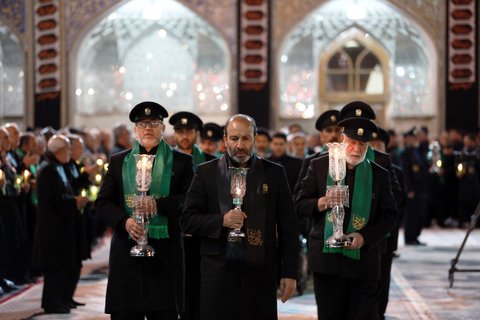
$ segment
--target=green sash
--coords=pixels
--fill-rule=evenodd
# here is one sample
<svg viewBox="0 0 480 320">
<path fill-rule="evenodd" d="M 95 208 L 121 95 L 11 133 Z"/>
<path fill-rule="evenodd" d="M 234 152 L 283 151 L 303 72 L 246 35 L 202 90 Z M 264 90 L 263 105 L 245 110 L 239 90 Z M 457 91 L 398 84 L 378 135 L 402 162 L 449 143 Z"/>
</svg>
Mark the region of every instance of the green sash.
<svg viewBox="0 0 480 320">
<path fill-rule="evenodd" d="M 375 161 L 375 154 L 374 149 L 370 146 L 368 146 L 367 149 L 366 155 L 366 159 L 370 160 L 371 161 Z"/>
<path fill-rule="evenodd" d="M 150 195 L 156 199 L 169 196 L 171 177 L 173 162 L 173 150 L 162 140 L 158 146 L 156 155 L 154 159 L 152 182 L 150 189 Z M 122 169 L 122 173 L 123 189 L 125 198 L 125 202 L 124 206 L 127 213 L 132 216 L 134 207 L 133 196 L 139 194 L 137 188 L 135 180 L 136 172 L 136 163 L 133 154 L 139 154 L 139 145 L 136 141 L 131 150 L 126 156 L 123 162 Z M 150 238 L 160 239 L 169 238 L 168 229 L 168 218 L 162 215 L 158 214 L 150 219 L 149 234 Z"/>
<path fill-rule="evenodd" d="M 206 160 L 206 158 L 204 153 L 196 144 L 193 146 L 192 155 L 193 159 L 194 169 L 199 165 L 205 162 Z"/>
<path fill-rule="evenodd" d="M 352 205 L 350 219 L 347 230 L 347 234 L 354 232 L 356 232 L 364 227 L 368 222 L 370 214 L 372 194 L 372 181 L 373 181 L 371 164 L 369 160 L 366 159 L 356 166 Z M 323 253 L 340 253 L 350 258 L 358 260 L 360 259 L 360 249 L 330 248 L 325 246 L 327 240 L 333 233 L 333 218 L 331 214 L 331 210 L 328 210 L 326 214 L 324 233 L 324 242 Z M 328 173 L 327 176 L 327 186 L 333 185 L 333 181 Z M 344 185 L 346 181 L 342 181 L 342 185 Z"/>
</svg>

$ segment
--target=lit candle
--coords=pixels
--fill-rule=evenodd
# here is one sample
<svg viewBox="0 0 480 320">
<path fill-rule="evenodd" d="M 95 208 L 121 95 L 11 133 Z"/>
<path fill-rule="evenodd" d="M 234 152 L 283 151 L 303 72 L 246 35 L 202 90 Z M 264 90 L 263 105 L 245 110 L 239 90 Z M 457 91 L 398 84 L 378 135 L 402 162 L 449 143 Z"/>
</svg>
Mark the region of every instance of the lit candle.
<svg viewBox="0 0 480 320">
<path fill-rule="evenodd" d="M 100 181 L 101 183 L 102 177 L 100 174 L 96 174 L 95 176 L 95 180 L 99 185 Z"/>
<path fill-rule="evenodd" d="M 24 182 L 28 182 L 29 176 L 30 176 L 30 172 L 28 170 L 24 170 L 23 174 Z"/>
<path fill-rule="evenodd" d="M 20 186 L 22 182 L 22 178 L 21 177 L 17 177 L 16 180 L 16 185 L 19 186 Z"/>
<path fill-rule="evenodd" d="M 105 163 L 104 166 L 104 170 L 107 171 L 108 171 L 109 164 L 107 163 Z"/>
<path fill-rule="evenodd" d="M 103 167 L 103 163 L 104 163 L 102 159 L 97 159 L 96 162 L 97 165 L 101 167 L 102 165 Z"/>
<path fill-rule="evenodd" d="M 334 161 L 335 177 L 335 181 L 339 181 L 340 180 L 339 177 L 339 152 L 338 148 L 335 148 L 334 151 Z"/>
<path fill-rule="evenodd" d="M 145 190 L 146 186 L 146 176 L 147 162 L 148 160 L 146 156 L 142 156 L 142 160 L 141 171 L 142 171 L 141 178 L 141 184 L 142 190 Z"/>
<path fill-rule="evenodd" d="M 82 189 L 81 191 L 81 195 L 82 197 L 86 197 L 87 195 L 86 189 Z"/>
<path fill-rule="evenodd" d="M 98 189 L 98 187 L 93 185 L 91 186 L 90 187 L 90 199 L 91 201 L 95 201 L 97 197 Z"/>
</svg>

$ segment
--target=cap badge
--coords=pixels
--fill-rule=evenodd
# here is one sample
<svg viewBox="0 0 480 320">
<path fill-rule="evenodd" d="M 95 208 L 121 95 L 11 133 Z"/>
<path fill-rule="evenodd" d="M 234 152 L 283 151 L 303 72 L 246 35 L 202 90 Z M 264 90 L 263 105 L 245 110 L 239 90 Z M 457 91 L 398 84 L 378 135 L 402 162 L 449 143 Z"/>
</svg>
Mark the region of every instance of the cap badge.
<svg viewBox="0 0 480 320">
<path fill-rule="evenodd" d="M 377 139 L 377 135 L 378 137 L 377 133 L 373 132 L 375 133 L 372 133 L 372 137 L 373 139 Z"/>
<path fill-rule="evenodd" d="M 144 112 L 145 114 L 145 115 L 149 116 L 151 113 L 151 109 L 149 108 L 145 108 Z"/>
<path fill-rule="evenodd" d="M 363 136 L 364 133 L 364 129 L 362 128 L 358 128 L 357 133 L 358 136 Z"/>
<path fill-rule="evenodd" d="M 332 122 L 336 122 L 336 116 L 334 115 L 333 114 L 330 118 L 330 119 Z"/>
<path fill-rule="evenodd" d="M 181 118 L 181 123 L 182 125 L 186 125 L 188 123 L 188 119 L 186 118 Z"/>
<path fill-rule="evenodd" d="M 356 109 L 355 111 L 355 115 L 359 117 L 362 116 L 362 110 L 360 109 Z"/>
<path fill-rule="evenodd" d="M 213 132 L 210 130 L 207 131 L 207 136 L 210 137 L 214 136 L 213 135 Z"/>
</svg>

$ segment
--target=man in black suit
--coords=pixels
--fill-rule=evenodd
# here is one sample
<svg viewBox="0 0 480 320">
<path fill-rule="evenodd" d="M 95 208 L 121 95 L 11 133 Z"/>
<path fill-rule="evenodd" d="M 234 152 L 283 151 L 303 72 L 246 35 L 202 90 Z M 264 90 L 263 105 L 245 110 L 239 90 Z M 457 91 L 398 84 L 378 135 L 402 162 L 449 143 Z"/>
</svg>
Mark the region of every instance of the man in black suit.
<svg viewBox="0 0 480 320">
<path fill-rule="evenodd" d="M 182 315 L 182 319 L 189 320 L 196 320 L 200 318 L 200 239 L 184 232 L 185 273 L 185 314 Z M 170 117 L 169 122 L 174 127 L 174 135 L 177 145 L 177 149 L 187 154 L 192 155 L 195 168 L 202 163 L 215 159 L 216 157 L 208 153 L 203 152 L 200 147 L 196 144 L 199 133 L 203 128 L 203 122 L 198 116 L 190 112 L 182 111 L 176 113 Z"/>
<path fill-rule="evenodd" d="M 296 200 L 297 214 L 311 216 L 314 220 L 309 242 L 309 265 L 314 275 L 314 285 L 319 319 L 357 319 L 373 320 L 378 319 L 378 288 L 380 272 L 380 250 L 386 236 L 395 226 L 397 215 L 395 201 L 391 192 L 388 171 L 366 158 L 368 143 L 377 126 L 369 120 L 362 118 L 349 118 L 338 123 L 344 127 L 343 142 L 347 143 L 346 154 L 346 175 L 344 182 L 349 188 L 348 207 L 345 207 L 345 216 L 343 230 L 352 240 L 351 246 L 346 248 L 329 248 L 325 246 L 325 239 L 333 233 L 329 205 L 333 194 L 327 191 L 327 180 L 329 169 L 329 156 L 323 156 L 311 162 L 306 178 L 302 181 Z"/>
<path fill-rule="evenodd" d="M 290 156 L 287 153 L 287 138 L 285 134 L 278 132 L 280 133 L 276 133 L 272 136 L 272 140 L 270 144 L 271 156 L 266 159 L 281 164 L 285 169 L 290 189 L 292 193 L 300 171 L 302 163 L 302 159 Z"/>
<path fill-rule="evenodd" d="M 416 128 L 412 129 L 404 133 L 404 149 L 400 156 L 401 165 L 404 172 L 404 179 L 407 190 L 407 206 L 404 224 L 404 230 L 405 244 L 414 246 L 425 245 L 425 243 L 419 241 L 419 237 L 424 226 L 426 217 L 428 198 L 428 166 L 426 158 L 422 156 L 418 142 Z"/>
<path fill-rule="evenodd" d="M 403 217 L 406 204 L 407 194 L 405 185 L 403 181 L 403 172 L 402 168 L 392 163 L 392 167 L 398 179 L 400 187 L 401 187 L 400 198 L 396 198 L 398 213 L 398 217 L 396 225 L 392 231 L 387 236 L 385 246 L 385 250 L 382 250 L 381 255 L 381 267 L 380 284 L 379 288 L 380 292 L 379 303 L 378 307 L 379 313 L 379 317 L 381 320 L 385 319 L 385 313 L 387 308 L 389 297 L 391 267 L 393 259 L 395 256 L 395 252 L 398 247 L 398 240 L 399 228 Z M 378 132 L 368 144 L 375 150 L 384 153 L 386 150 L 386 146 L 389 144 L 390 136 L 387 131 L 379 127 Z"/>
<path fill-rule="evenodd" d="M 44 283 L 42 299 L 42 307 L 46 313 L 69 313 L 73 302 L 73 296 L 81 266 L 81 258 L 79 250 L 79 240 L 77 232 L 79 210 L 85 207 L 89 200 L 83 196 L 75 196 L 71 185 L 68 179 L 63 166 L 70 161 L 71 149 L 69 139 L 62 135 L 55 135 L 48 141 L 46 159 L 41 165 L 37 177 L 38 207 L 38 214 L 33 253 L 34 265 L 42 269 L 44 274 Z"/>
<path fill-rule="evenodd" d="M 293 293 L 295 289 L 299 250 L 297 223 L 291 195 L 283 168 L 277 164 L 257 157 L 254 152 L 254 146 L 256 126 L 252 118 L 245 115 L 233 115 L 227 123 L 224 139 L 228 152 L 221 158 L 203 164 L 198 167 L 185 201 L 185 206 L 181 220 L 185 232 L 202 237 L 201 254 L 201 319 L 206 320 L 251 320 L 260 319 L 264 320 L 277 319 L 276 296 L 277 278 L 275 273 L 278 254 L 282 260 L 280 280 L 281 299 L 284 303 Z M 248 168 L 246 179 L 246 189 L 242 210 L 233 209 L 229 171 L 230 167 Z M 229 231 L 235 228 L 242 229 L 246 238 L 241 238 L 229 236 Z"/>
<path fill-rule="evenodd" d="M 97 212 L 104 222 L 114 230 L 110 252 L 109 275 L 106 298 L 106 313 L 110 313 L 112 319 L 143 319 L 144 315 L 149 319 L 177 319 L 178 313 L 183 311 L 184 304 L 183 285 L 184 271 L 183 242 L 178 220 L 182 209 L 184 197 L 193 176 L 193 165 L 191 156 L 171 149 L 163 140 L 164 125 L 162 120 L 168 116 L 168 112 L 159 104 L 147 101 L 137 104 L 130 113 L 130 120 L 135 123 L 134 129 L 137 140 L 131 149 L 113 155 L 95 204 Z M 133 154 L 146 154 L 155 155 L 152 171 L 152 182 L 149 193 L 142 201 L 136 201 L 137 190 L 135 183 L 136 165 Z M 133 209 L 149 213 L 158 213 L 150 222 L 148 242 L 156 252 L 153 257 L 131 257 L 129 252 L 144 231 L 141 225 L 136 223 L 132 216 Z"/>
</svg>

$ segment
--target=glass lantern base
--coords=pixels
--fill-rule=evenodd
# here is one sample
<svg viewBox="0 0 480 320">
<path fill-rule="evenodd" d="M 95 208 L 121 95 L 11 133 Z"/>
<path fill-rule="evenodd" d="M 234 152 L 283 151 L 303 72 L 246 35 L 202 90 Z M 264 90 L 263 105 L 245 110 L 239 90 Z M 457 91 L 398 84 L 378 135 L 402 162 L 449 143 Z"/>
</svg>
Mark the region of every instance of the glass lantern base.
<svg viewBox="0 0 480 320">
<path fill-rule="evenodd" d="M 337 238 L 333 236 L 331 236 L 327 239 L 326 243 L 326 247 L 331 248 L 345 248 L 350 247 L 352 243 L 352 239 L 346 236 L 347 235 L 343 235 L 339 238 Z"/>
<path fill-rule="evenodd" d="M 231 238 L 243 238 L 245 237 L 245 233 L 243 231 L 239 230 L 231 230 L 229 233 L 228 237 Z"/>
<path fill-rule="evenodd" d="M 130 251 L 130 256 L 137 257 L 152 257 L 155 255 L 155 251 L 152 246 L 148 245 L 137 245 L 133 247 L 132 247 Z"/>
</svg>

